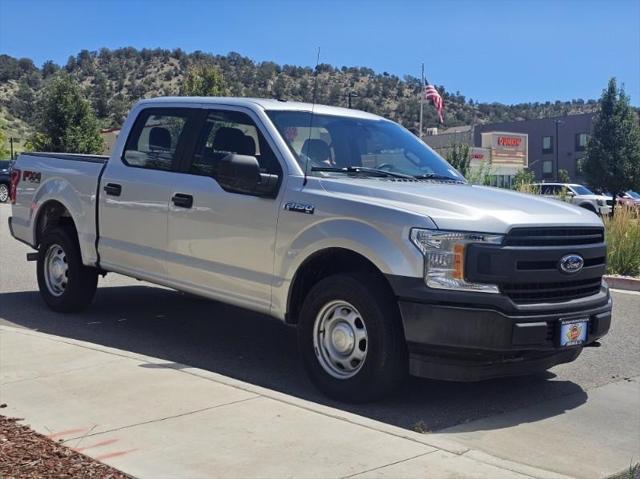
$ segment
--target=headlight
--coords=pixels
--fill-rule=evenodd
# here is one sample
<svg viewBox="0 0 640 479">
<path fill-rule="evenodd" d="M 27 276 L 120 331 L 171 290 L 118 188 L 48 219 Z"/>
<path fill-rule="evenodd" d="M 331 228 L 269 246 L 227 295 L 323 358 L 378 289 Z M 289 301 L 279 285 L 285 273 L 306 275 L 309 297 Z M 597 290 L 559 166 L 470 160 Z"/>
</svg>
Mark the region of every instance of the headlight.
<svg viewBox="0 0 640 479">
<path fill-rule="evenodd" d="M 468 245 L 472 243 L 498 244 L 502 243 L 502 235 L 421 229 L 413 228 L 410 234 L 411 242 L 424 254 L 424 275 L 427 286 L 433 288 L 492 293 L 499 293 L 498 285 L 466 282 L 464 274 L 465 253 Z"/>
<path fill-rule="evenodd" d="M 599 199 L 598 198 L 597 203 L 600 206 L 605 206 L 606 202 L 605 200 Z"/>
</svg>

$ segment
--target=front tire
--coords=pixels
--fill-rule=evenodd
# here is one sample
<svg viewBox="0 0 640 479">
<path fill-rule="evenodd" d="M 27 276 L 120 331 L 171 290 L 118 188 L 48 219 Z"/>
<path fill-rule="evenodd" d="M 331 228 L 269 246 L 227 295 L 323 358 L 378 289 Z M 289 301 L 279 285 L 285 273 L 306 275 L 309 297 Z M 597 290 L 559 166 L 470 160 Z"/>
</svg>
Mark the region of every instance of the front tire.
<svg viewBox="0 0 640 479">
<path fill-rule="evenodd" d="M 399 312 L 395 299 L 381 279 L 360 273 L 334 275 L 321 280 L 309 292 L 302 306 L 298 328 L 298 340 L 305 367 L 313 383 L 325 394 L 339 401 L 357 403 L 375 400 L 389 393 L 399 386 L 408 373 L 406 343 L 403 334 Z"/>
<path fill-rule="evenodd" d="M 91 304 L 97 287 L 98 271 L 94 268 L 83 265 L 76 233 L 72 228 L 63 226 L 54 228 L 45 232 L 39 248 L 37 267 L 37 278 L 40 292 L 43 299 L 50 309 L 58 312 L 69 313 L 81 311 Z"/>
</svg>

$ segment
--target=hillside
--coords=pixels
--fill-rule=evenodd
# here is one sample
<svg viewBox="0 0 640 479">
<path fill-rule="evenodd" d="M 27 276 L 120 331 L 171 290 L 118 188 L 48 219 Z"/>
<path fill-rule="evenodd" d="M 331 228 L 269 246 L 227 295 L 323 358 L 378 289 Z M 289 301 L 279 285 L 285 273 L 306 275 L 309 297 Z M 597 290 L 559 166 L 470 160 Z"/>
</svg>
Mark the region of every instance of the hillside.
<svg viewBox="0 0 640 479">
<path fill-rule="evenodd" d="M 119 127 L 131 105 L 140 98 L 178 94 L 181 81 L 190 66 L 201 63 L 217 64 L 230 95 L 285 98 L 291 100 L 312 101 L 313 69 L 270 62 L 257 62 L 233 52 L 226 55 L 216 55 L 200 52 L 186 53 L 182 50 L 146 49 L 139 50 L 130 47 L 114 50 L 104 48 L 97 52 L 84 50 L 69 59 L 63 67 L 47 61 L 40 69 L 29 59 L 19 59 L 0 54 L 0 127 L 13 136 L 24 138 L 29 134 L 33 120 L 33 103 L 45 81 L 62 67 L 81 82 L 104 127 Z M 317 102 L 325 104 L 347 106 L 346 94 L 351 91 L 357 95 L 352 98 L 353 107 L 372 112 L 395 120 L 412 129 L 418 129 L 420 79 L 408 75 L 402 78 L 384 72 L 379 74 L 366 67 L 335 67 L 322 63 L 318 68 Z M 565 102 L 525 103 L 514 105 L 494 103 L 478 103 L 457 92 L 450 92 L 438 85 L 445 101 L 446 126 L 519 120 L 593 111 L 596 105 L 594 100 L 576 100 Z M 428 105 L 425 109 L 424 121 L 426 127 L 438 125 L 435 109 Z"/>
</svg>

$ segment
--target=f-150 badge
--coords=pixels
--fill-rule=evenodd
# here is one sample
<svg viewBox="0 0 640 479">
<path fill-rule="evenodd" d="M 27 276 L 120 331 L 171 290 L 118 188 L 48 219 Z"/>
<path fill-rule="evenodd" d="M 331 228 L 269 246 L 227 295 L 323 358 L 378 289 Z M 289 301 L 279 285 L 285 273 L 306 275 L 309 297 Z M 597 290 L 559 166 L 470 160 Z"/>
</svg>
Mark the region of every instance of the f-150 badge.
<svg viewBox="0 0 640 479">
<path fill-rule="evenodd" d="M 289 202 L 284 205 L 284 209 L 290 211 L 298 212 L 308 214 L 314 214 L 315 208 L 313 205 L 302 203 L 293 202 Z"/>
</svg>

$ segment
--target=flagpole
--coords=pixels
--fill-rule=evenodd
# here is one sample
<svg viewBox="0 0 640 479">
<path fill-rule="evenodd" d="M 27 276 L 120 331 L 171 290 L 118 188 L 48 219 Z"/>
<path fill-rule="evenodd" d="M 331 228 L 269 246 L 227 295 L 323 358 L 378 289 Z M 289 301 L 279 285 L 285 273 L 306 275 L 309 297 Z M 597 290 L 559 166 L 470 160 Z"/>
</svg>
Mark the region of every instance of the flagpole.
<svg viewBox="0 0 640 479">
<path fill-rule="evenodd" d="M 421 80 L 420 103 L 420 107 L 419 130 L 419 136 L 421 140 L 423 137 L 423 114 L 424 92 L 424 63 L 422 63 Z"/>
</svg>

